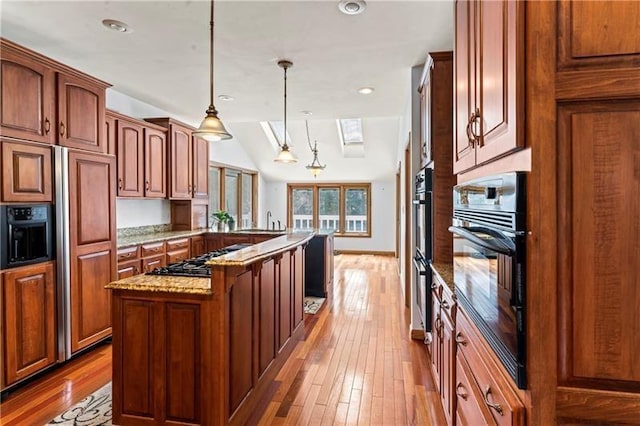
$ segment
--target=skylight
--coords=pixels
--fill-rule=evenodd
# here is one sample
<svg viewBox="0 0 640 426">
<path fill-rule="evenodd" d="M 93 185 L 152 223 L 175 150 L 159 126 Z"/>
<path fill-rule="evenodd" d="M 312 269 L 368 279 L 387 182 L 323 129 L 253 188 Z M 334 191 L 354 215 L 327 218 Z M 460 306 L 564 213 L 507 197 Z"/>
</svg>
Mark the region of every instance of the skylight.
<svg viewBox="0 0 640 426">
<path fill-rule="evenodd" d="M 284 121 L 269 121 L 268 123 L 270 128 L 273 135 L 281 146 L 284 142 Z M 287 130 L 286 140 L 288 145 L 292 147 L 290 136 Z"/>
<path fill-rule="evenodd" d="M 356 118 L 352 119 L 339 119 L 338 122 L 340 131 L 341 139 L 344 145 L 355 144 L 363 143 L 362 123 L 360 118 Z"/>
</svg>

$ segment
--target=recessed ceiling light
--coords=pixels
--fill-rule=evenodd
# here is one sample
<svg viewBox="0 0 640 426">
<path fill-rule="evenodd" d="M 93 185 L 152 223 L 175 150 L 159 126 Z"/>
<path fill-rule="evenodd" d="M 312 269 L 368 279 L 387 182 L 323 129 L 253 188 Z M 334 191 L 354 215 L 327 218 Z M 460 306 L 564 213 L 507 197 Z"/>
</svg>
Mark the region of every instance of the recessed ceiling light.
<svg viewBox="0 0 640 426">
<path fill-rule="evenodd" d="M 370 94 L 374 92 L 374 89 L 370 87 L 363 87 L 361 88 L 357 89 L 358 93 L 366 95 Z"/>
<path fill-rule="evenodd" d="M 235 98 L 229 95 L 220 94 L 219 96 L 218 94 L 218 99 L 222 100 L 223 101 L 233 101 L 234 99 Z"/>
<path fill-rule="evenodd" d="M 356 15 L 362 13 L 366 7 L 366 4 L 364 0 L 341 0 L 338 5 L 339 10 L 343 13 L 349 15 Z"/>
<path fill-rule="evenodd" d="M 132 30 L 126 23 L 119 21 L 111 19 L 104 19 L 102 22 L 103 25 L 109 29 L 119 32 L 124 33 L 129 33 L 133 32 L 133 28 Z"/>
<path fill-rule="evenodd" d="M 312 111 L 304 110 L 300 112 L 304 115 L 308 115 L 309 116 L 313 114 L 313 112 Z"/>
</svg>

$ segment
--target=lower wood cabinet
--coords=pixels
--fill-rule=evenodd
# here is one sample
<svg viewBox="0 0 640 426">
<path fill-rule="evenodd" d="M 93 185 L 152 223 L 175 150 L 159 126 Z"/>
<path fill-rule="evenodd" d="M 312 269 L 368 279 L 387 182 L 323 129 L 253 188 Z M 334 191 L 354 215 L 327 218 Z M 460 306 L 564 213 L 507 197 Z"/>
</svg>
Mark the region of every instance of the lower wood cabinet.
<svg viewBox="0 0 640 426">
<path fill-rule="evenodd" d="M 166 264 L 176 263 L 191 258 L 190 242 L 190 238 L 182 238 L 178 239 L 166 241 Z"/>
<path fill-rule="evenodd" d="M 193 236 L 195 237 L 191 237 L 191 248 L 190 246 L 192 258 L 193 257 L 198 256 L 204 254 L 205 252 L 205 241 L 203 236 Z"/>
<path fill-rule="evenodd" d="M 2 372 L 3 376 L 2 383 L 3 388 L 29 376 L 56 362 L 56 310 L 54 262 L 48 262 L 40 264 L 25 266 L 4 271 L 2 275 L 2 318 L 3 330 L 2 335 L 3 361 Z"/>
</svg>

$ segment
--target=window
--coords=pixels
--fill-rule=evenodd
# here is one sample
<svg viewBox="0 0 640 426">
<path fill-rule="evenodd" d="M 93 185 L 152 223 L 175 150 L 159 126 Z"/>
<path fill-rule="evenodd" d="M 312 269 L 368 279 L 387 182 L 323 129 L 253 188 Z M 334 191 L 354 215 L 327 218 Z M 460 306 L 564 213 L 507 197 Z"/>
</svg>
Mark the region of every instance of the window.
<svg viewBox="0 0 640 426">
<path fill-rule="evenodd" d="M 209 215 L 223 208 L 226 211 L 234 218 L 236 229 L 243 229 L 252 228 L 257 221 L 255 207 L 257 204 L 257 192 L 255 189 L 256 175 L 253 173 L 226 167 L 221 167 L 210 164 L 209 171 Z M 211 225 L 211 218 L 209 222 Z"/>
<path fill-rule="evenodd" d="M 338 119 L 339 125 L 340 135 L 343 145 L 355 144 L 356 143 L 363 143 L 364 139 L 363 140 L 362 124 L 361 119 L 358 118 L 354 119 Z"/>
<path fill-rule="evenodd" d="M 369 237 L 371 233 L 370 184 L 288 184 L 288 226 L 297 229 L 318 228 L 324 230 L 334 230 L 336 235 L 349 236 L 362 236 Z"/>
</svg>

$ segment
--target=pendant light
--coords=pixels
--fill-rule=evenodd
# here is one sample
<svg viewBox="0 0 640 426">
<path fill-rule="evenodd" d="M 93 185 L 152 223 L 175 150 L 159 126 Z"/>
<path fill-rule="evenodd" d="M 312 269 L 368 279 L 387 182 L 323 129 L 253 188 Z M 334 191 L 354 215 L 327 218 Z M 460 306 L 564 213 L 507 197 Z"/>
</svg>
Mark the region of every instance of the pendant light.
<svg viewBox="0 0 640 426">
<path fill-rule="evenodd" d="M 297 162 L 297 158 L 291 153 L 287 144 L 287 69 L 294 65 L 292 62 L 287 60 L 280 60 L 277 65 L 284 69 L 284 121 L 283 142 L 282 146 L 276 136 L 276 140 L 281 149 L 278 156 L 273 160 L 277 162 L 288 163 L 293 163 Z"/>
<path fill-rule="evenodd" d="M 210 105 L 206 111 L 206 115 L 197 130 L 193 132 L 194 136 L 202 138 L 208 141 L 216 141 L 233 138 L 232 136 L 226 129 L 224 125 L 218 117 L 218 112 L 214 105 L 214 0 L 211 0 L 210 38 Z"/>
<path fill-rule="evenodd" d="M 321 165 L 318 159 L 317 141 L 314 140 L 314 144 L 313 147 L 311 146 L 309 134 L 308 122 L 305 119 L 306 130 L 309 147 L 313 154 L 313 159 L 312 163 L 306 166 L 306 169 L 310 171 L 313 174 L 314 178 L 317 178 L 321 171 L 325 169 L 326 165 Z"/>
</svg>

